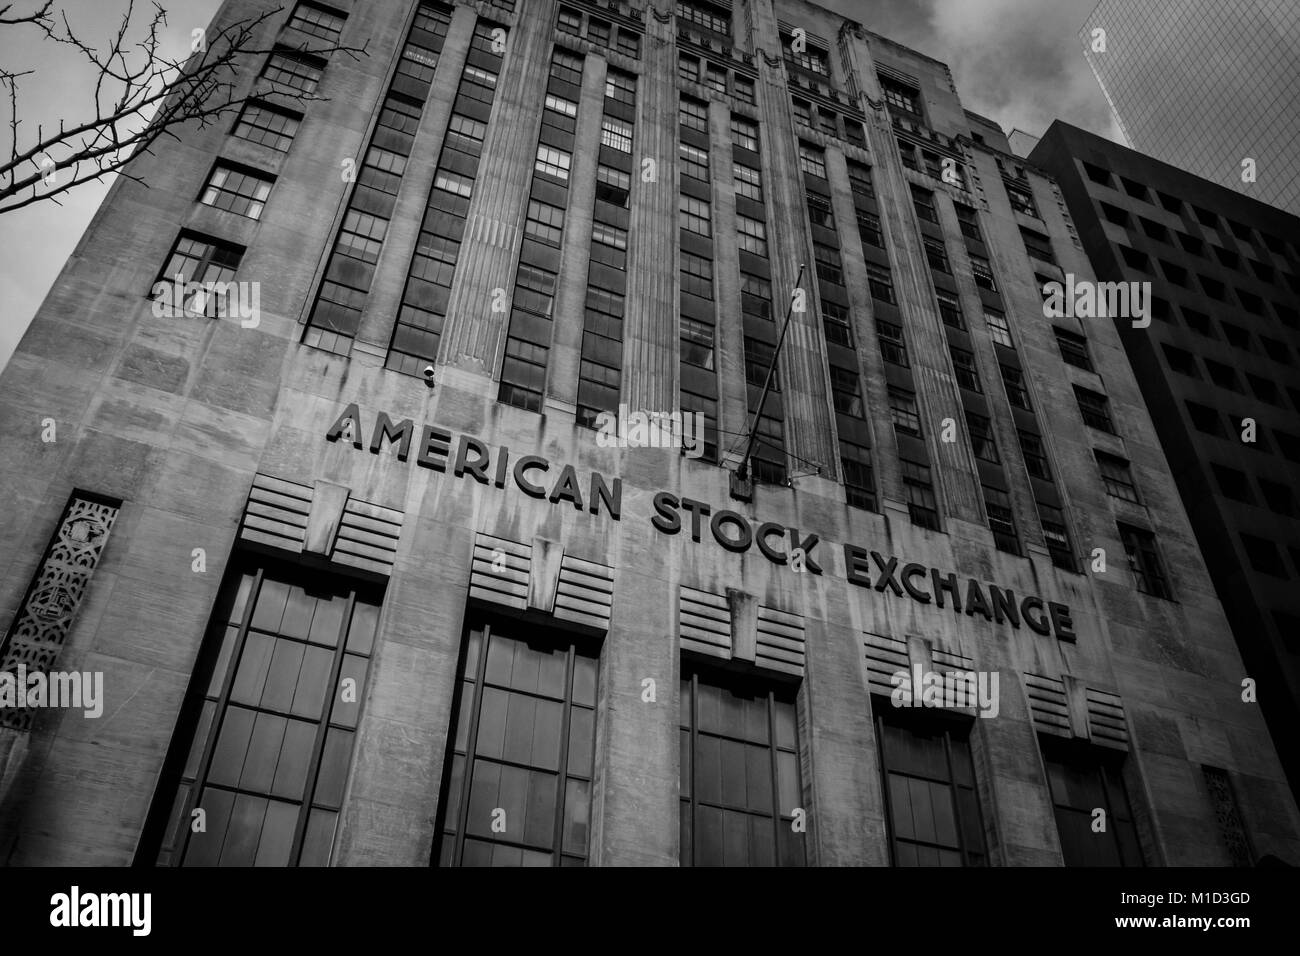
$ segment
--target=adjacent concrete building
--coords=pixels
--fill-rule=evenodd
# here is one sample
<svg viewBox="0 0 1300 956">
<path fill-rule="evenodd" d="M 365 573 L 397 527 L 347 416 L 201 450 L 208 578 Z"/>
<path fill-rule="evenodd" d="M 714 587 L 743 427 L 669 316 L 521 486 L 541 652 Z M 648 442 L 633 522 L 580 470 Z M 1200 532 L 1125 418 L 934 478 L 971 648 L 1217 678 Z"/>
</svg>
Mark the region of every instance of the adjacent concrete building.
<svg viewBox="0 0 1300 956">
<path fill-rule="evenodd" d="M 225 125 L 195 131 L 138 162 L 151 187 L 117 182 L 0 380 L 2 671 L 103 674 L 102 715 L 28 704 L 4 710 L 0 742 L 0 858 L 13 863 L 599 865 L 917 865 L 1248 864 L 1267 855 L 1300 860 L 1300 820 L 1256 705 L 1243 697 L 1243 666 L 1115 328 L 1043 316 L 1039 276 L 1094 278 L 1059 188 L 1037 167 L 1012 155 L 998 126 L 963 110 L 946 67 L 806 2 L 332 2 L 294 4 L 261 31 L 269 49 L 244 75 L 255 98 Z M 335 38 L 371 51 L 361 60 L 303 52 Z M 263 3 L 229 0 L 218 25 L 261 11 Z M 1084 350 L 1092 368 L 1066 362 L 1062 350 Z"/>
<path fill-rule="evenodd" d="M 1212 0 L 1168 0 L 1155 4 L 1144 0 L 1100 0 L 1078 32 L 1084 53 L 1131 148 L 1263 203 L 1300 215 L 1300 178 L 1295 175 L 1295 152 L 1300 133 L 1300 99 L 1297 95 L 1296 61 L 1300 60 L 1300 6 L 1288 0 L 1240 0 L 1231 4 Z"/>
<path fill-rule="evenodd" d="M 1128 317 L 1115 318 L 1219 594 L 1295 792 L 1300 792 L 1300 639 L 1300 518 L 1295 489 L 1300 486 L 1300 374 L 1297 370 L 1300 317 L 1300 219 L 1059 121 L 1052 126 L 1030 158 L 1056 176 L 1092 263 L 1103 279 L 1150 283 L 1153 296 L 1149 326 L 1136 327 Z"/>
</svg>

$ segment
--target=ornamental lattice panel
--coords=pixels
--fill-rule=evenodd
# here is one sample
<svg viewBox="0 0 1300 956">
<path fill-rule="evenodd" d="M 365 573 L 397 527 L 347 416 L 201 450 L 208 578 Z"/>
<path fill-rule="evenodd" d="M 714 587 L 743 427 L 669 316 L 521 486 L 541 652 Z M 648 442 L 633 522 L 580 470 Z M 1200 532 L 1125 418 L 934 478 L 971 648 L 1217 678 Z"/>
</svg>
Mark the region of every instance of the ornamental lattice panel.
<svg viewBox="0 0 1300 956">
<path fill-rule="evenodd" d="M 17 675 L 20 664 L 29 672 L 48 672 L 57 659 L 81 605 L 91 577 L 101 558 L 121 505 L 74 492 L 0 651 L 0 672 Z M 33 714 L 29 709 L 0 708 L 0 725 L 20 730 L 29 730 Z"/>
</svg>

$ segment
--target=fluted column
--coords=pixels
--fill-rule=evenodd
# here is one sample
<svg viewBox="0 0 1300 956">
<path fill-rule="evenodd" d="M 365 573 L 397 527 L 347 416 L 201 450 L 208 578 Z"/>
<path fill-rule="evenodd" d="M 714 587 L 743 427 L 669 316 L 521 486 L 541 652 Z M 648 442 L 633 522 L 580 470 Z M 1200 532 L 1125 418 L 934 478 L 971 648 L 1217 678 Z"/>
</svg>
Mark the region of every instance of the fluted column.
<svg viewBox="0 0 1300 956">
<path fill-rule="evenodd" d="M 772 277 L 774 318 L 779 329 L 785 318 L 801 262 L 805 264 L 802 286 L 806 293 L 805 310 L 793 314 L 779 361 L 785 416 L 786 449 L 793 458 L 793 470 L 806 472 L 817 466 L 825 477 L 836 477 L 838 457 L 831 419 L 827 368 L 810 228 L 808 224 L 789 93 L 782 61 L 777 17 L 770 3 L 754 4 L 755 63 L 759 71 L 758 102 L 763 122 L 760 141 L 768 225 L 768 248 Z"/>
<path fill-rule="evenodd" d="M 450 294 L 440 358 L 447 364 L 493 376 L 499 363 L 509 323 L 509 312 L 492 312 L 493 290 L 504 289 L 508 300 L 513 286 L 514 265 L 521 242 L 523 220 L 545 93 L 545 84 L 536 83 L 537 75 L 546 75 L 552 41 L 550 29 L 538 28 L 537 23 L 553 23 L 557 13 L 557 0 L 530 0 L 525 14 L 529 21 L 527 28 L 511 29 L 494 99 L 492 116 L 484 143 L 461 247 L 458 273 Z"/>
<path fill-rule="evenodd" d="M 975 460 L 965 435 L 964 408 L 951 366 L 951 361 L 907 178 L 879 85 L 866 34 L 846 30 L 839 38 L 841 51 L 854 80 L 865 116 L 868 145 L 874 161 L 874 172 L 881 220 L 888 242 L 893 282 L 903 321 L 918 408 L 931 460 L 936 495 L 944 515 L 983 525 L 984 513 Z M 959 440 L 951 442 L 940 441 L 943 419 L 953 418 Z"/>
<path fill-rule="evenodd" d="M 638 161 L 634 164 L 629 228 L 626 309 L 624 324 L 622 400 L 634 409 L 669 410 L 678 408 L 679 376 L 679 346 L 676 328 L 678 307 L 677 208 L 677 128 L 676 57 L 670 0 L 654 0 L 645 7 L 644 69 L 638 78 L 638 100 L 634 147 Z M 655 182 L 643 181 L 644 159 L 654 160 Z"/>
</svg>

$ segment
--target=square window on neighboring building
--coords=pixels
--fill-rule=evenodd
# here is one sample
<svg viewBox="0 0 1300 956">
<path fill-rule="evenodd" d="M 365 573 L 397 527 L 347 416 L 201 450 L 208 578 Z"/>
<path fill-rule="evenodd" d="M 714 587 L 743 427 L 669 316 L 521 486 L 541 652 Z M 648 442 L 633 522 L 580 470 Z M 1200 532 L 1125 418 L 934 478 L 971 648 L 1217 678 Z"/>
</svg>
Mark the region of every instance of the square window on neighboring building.
<svg viewBox="0 0 1300 956">
<path fill-rule="evenodd" d="M 1287 575 L 1281 556 L 1275 543 L 1268 539 L 1241 532 L 1240 537 L 1248 559 L 1252 567 L 1256 570 L 1271 576 L 1285 579 Z"/>
<path fill-rule="evenodd" d="M 1216 409 L 1185 399 L 1184 404 L 1187 409 L 1189 417 L 1194 427 L 1201 432 L 1218 437 L 1226 437 L 1226 433 L 1220 413 Z"/>
<path fill-rule="evenodd" d="M 1294 492 L 1289 486 L 1261 477 L 1257 477 L 1257 482 L 1264 499 L 1270 510 L 1287 517 L 1295 517 L 1297 513 L 1296 498 Z"/>
<path fill-rule="evenodd" d="M 1124 191 L 1129 195 L 1135 198 L 1146 201 L 1149 200 L 1149 194 L 1146 186 L 1126 177 L 1121 176 L 1120 178 Z"/>
<path fill-rule="evenodd" d="M 987 861 L 983 821 L 978 797 L 967 722 L 908 719 L 886 704 L 873 703 L 892 862 L 894 866 L 985 866 Z"/>
<path fill-rule="evenodd" d="M 1066 866 L 1142 866 L 1143 862 L 1132 809 L 1123 780 L 1121 758 L 1096 747 L 1069 746 L 1053 738 L 1041 737 L 1042 748 L 1064 861 Z M 1104 831 L 1096 830 L 1097 809 L 1104 810 L 1107 825 Z"/>
<path fill-rule="evenodd" d="M 1249 481 L 1245 473 L 1237 469 L 1211 462 L 1210 468 L 1215 476 L 1220 492 L 1229 498 L 1247 504 L 1253 504 L 1254 500 Z"/>
<path fill-rule="evenodd" d="M 1169 368 L 1175 372 L 1197 379 L 1202 378 L 1196 363 L 1195 356 L 1191 353 L 1162 342 L 1161 348 Z"/>
<path fill-rule="evenodd" d="M 434 856 L 440 866 L 585 866 L 589 845 L 598 691 L 598 651 L 586 642 L 562 630 L 546 630 L 501 618 L 482 618 L 468 623 L 458 682 L 459 708 L 449 730 Z M 506 828 L 492 826 L 494 808 L 505 810 Z"/>
<path fill-rule="evenodd" d="M 681 865 L 688 866 L 804 866 L 805 860 L 804 835 L 794 827 L 795 811 L 805 803 L 801 779 L 796 692 L 790 685 L 704 668 L 684 659 L 679 698 Z"/>
</svg>

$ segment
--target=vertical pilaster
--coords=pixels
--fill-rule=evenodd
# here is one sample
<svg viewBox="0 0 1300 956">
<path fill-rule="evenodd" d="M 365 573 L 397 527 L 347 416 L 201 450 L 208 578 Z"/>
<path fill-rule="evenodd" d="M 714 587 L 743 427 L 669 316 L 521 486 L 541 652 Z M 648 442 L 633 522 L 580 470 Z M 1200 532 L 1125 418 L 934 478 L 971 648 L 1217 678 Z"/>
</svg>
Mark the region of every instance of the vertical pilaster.
<svg viewBox="0 0 1300 956">
<path fill-rule="evenodd" d="M 769 258 L 772 274 L 773 312 L 779 328 L 784 321 L 801 262 L 805 264 L 802 286 L 806 293 L 804 310 L 793 314 L 780 359 L 787 451 L 797 464 L 798 472 L 818 467 L 823 475 L 833 477 L 839 473 L 830 413 L 828 376 L 811 238 L 803 200 L 803 175 L 799 165 L 797 140 L 791 133 L 794 123 L 782 59 L 777 18 L 770 1 L 754 5 L 754 37 L 759 78 L 757 93 L 762 122 L 760 147 L 764 163 L 765 201 L 767 209 Z"/>
<path fill-rule="evenodd" d="M 638 78 L 638 105 L 634 144 L 637 161 L 634 165 L 629 227 L 626 308 L 624 323 L 622 398 L 632 409 L 669 410 L 678 408 L 679 372 L 679 347 L 676 327 L 678 307 L 677 205 L 677 131 L 676 56 L 670 0 L 654 0 L 646 5 L 643 57 L 645 68 Z M 642 179 L 645 158 L 654 161 L 656 180 L 647 183 Z"/>
<path fill-rule="evenodd" d="M 846 68 L 853 70 L 855 86 L 863 93 L 868 146 L 873 157 L 880 216 L 889 249 L 893 283 L 905 331 L 917 403 L 931 460 L 935 490 L 943 515 L 983 525 L 984 515 L 976 467 L 965 433 L 963 404 L 956 384 L 912 200 L 908 175 L 904 170 L 865 34 L 860 36 L 845 33 L 840 50 L 847 54 Z M 958 441 L 941 441 L 944 419 L 953 419 Z"/>
<path fill-rule="evenodd" d="M 510 291 L 521 238 L 526 200 L 531 179 L 527 172 L 534 158 L 546 86 L 535 81 L 536 76 L 546 74 L 552 32 L 536 25 L 555 21 L 556 0 L 539 0 L 528 5 L 529 28 L 510 29 L 494 100 L 492 116 L 484 143 L 461 248 L 458 274 L 450 294 L 441 357 L 447 364 L 489 375 L 495 374 L 508 328 L 509 312 L 492 312 L 491 305 L 495 288 Z"/>
</svg>

